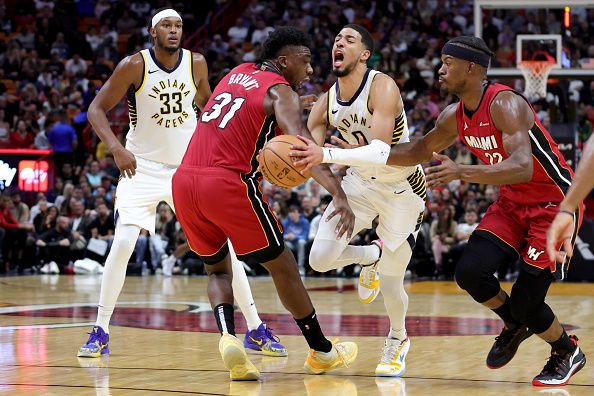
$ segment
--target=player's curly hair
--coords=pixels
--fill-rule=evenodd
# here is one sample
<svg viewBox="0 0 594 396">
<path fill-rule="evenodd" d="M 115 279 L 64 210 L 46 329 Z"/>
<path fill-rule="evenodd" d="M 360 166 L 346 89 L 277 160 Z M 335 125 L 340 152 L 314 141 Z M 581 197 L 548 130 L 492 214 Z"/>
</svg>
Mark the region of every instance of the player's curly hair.
<svg viewBox="0 0 594 396">
<path fill-rule="evenodd" d="M 277 57 L 281 49 L 287 46 L 303 46 L 311 49 L 311 44 L 308 35 L 299 29 L 294 27 L 280 27 L 269 34 L 269 36 L 263 44 L 263 48 L 261 56 L 261 61 L 273 59 Z"/>
</svg>

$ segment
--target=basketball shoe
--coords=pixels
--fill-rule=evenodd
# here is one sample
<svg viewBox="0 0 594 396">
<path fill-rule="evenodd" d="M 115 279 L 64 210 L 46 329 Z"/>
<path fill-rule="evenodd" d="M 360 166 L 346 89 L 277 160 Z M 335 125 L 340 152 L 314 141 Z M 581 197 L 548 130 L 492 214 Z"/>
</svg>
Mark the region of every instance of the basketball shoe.
<svg viewBox="0 0 594 396">
<path fill-rule="evenodd" d="M 376 368 L 375 373 L 376 376 L 389 377 L 401 377 L 405 371 L 405 359 L 410 347 L 410 339 L 407 337 L 403 342 L 397 339 L 387 338 L 385 341 L 384 346 L 380 360 Z"/>
<path fill-rule="evenodd" d="M 406 396 L 406 384 L 404 378 L 395 378 L 379 377 L 375 379 L 376 385 L 381 396 Z"/>
<path fill-rule="evenodd" d="M 243 344 L 246 349 L 250 349 L 256 351 L 261 351 L 263 354 L 268 356 L 283 357 L 288 355 L 287 349 L 281 344 L 279 338 L 272 333 L 272 330 L 263 321 L 256 330 L 247 330 Z"/>
<path fill-rule="evenodd" d="M 514 329 L 510 329 L 504 328 L 500 334 L 500 335 L 495 338 L 495 341 L 487 356 L 486 363 L 487 367 L 491 369 L 497 369 L 502 367 L 511 361 L 515 354 L 521 342 L 530 337 L 534 333 L 524 326 L 520 326 Z"/>
<path fill-rule="evenodd" d="M 230 372 L 230 376 L 231 380 L 258 380 L 260 375 L 259 372 L 249 359 L 240 340 L 233 336 L 225 332 L 221 337 L 219 343 L 219 349 L 225 365 Z"/>
<path fill-rule="evenodd" d="M 380 285 L 379 274 L 377 270 L 378 263 L 381 258 L 383 245 L 382 239 L 372 241 L 372 244 L 375 244 L 378 248 L 380 252 L 378 260 L 371 264 L 363 266 L 359 275 L 358 290 L 359 299 L 362 303 L 369 304 L 375 300 L 380 290 Z"/>
<path fill-rule="evenodd" d="M 337 340 L 332 341 L 333 347 L 331 351 L 327 353 L 310 349 L 308 356 L 304 365 L 304 370 L 309 374 L 321 374 L 336 369 L 348 367 L 355 359 L 358 352 L 358 348 L 356 344 L 352 342 L 340 342 Z"/>
<path fill-rule="evenodd" d="M 575 335 L 571 335 L 570 338 L 573 342 L 575 347 L 574 350 L 564 355 L 561 355 L 553 352 L 544 367 L 540 374 L 535 377 L 531 383 L 535 386 L 559 386 L 566 385 L 572 376 L 580 370 L 586 363 L 586 358 L 585 356 L 577 344 L 578 339 Z"/>
<path fill-rule="evenodd" d="M 108 344 L 109 342 L 109 334 L 105 333 L 103 329 L 99 326 L 94 326 L 91 332 L 86 334 L 90 334 L 88 341 L 84 345 L 79 348 L 77 355 L 79 357 L 83 357 L 96 358 L 102 355 L 109 354 L 110 352 Z"/>
</svg>

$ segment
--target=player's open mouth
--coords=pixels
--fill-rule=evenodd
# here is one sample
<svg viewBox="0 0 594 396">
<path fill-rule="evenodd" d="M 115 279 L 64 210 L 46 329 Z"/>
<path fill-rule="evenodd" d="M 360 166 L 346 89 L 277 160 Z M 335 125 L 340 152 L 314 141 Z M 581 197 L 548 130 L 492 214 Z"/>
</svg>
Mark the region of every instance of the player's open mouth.
<svg viewBox="0 0 594 396">
<path fill-rule="evenodd" d="M 333 65 L 335 68 L 339 68 L 343 63 L 344 59 L 344 54 L 340 51 L 338 50 L 333 53 Z"/>
</svg>

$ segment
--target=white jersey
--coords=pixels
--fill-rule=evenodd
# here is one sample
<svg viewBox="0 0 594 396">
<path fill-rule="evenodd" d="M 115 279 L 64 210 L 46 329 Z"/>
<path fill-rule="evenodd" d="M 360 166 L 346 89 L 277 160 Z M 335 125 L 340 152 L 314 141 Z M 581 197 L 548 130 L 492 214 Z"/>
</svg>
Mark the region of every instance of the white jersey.
<svg viewBox="0 0 594 396">
<path fill-rule="evenodd" d="M 369 109 L 368 104 L 371 87 L 373 80 L 381 72 L 368 69 L 358 89 L 350 101 L 346 102 L 339 99 L 339 81 L 335 83 L 328 92 L 328 107 L 327 111 L 328 123 L 338 129 L 341 135 L 348 143 L 358 145 L 357 136 L 362 136 L 366 142 L 371 142 L 371 125 L 372 113 Z M 352 169 L 366 179 L 384 182 L 400 181 L 412 175 L 415 171 L 422 172 L 419 166 L 406 166 L 398 167 L 385 165 L 387 166 L 369 167 L 352 166 Z M 406 116 L 404 111 L 396 118 L 393 132 L 391 145 L 409 142 L 409 133 Z"/>
<path fill-rule="evenodd" d="M 131 89 L 128 93 L 128 101 L 130 124 L 130 130 L 127 136 L 126 148 L 136 156 L 152 161 L 176 166 L 180 164 L 197 124 L 197 119 L 194 107 L 194 100 L 197 90 L 193 75 L 193 64 L 191 51 L 180 49 L 178 63 L 170 70 L 160 64 L 152 48 L 140 51 L 144 63 L 143 78 L 140 86 L 137 90 Z"/>
</svg>

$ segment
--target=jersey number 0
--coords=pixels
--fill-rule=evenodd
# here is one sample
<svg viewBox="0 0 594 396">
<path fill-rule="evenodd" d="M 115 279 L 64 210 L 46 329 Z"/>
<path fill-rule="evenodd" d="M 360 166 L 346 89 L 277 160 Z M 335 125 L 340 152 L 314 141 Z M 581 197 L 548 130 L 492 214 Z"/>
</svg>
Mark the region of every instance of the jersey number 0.
<svg viewBox="0 0 594 396">
<path fill-rule="evenodd" d="M 204 111 L 201 117 L 202 122 L 206 123 L 219 118 L 223 113 L 223 116 L 217 127 L 221 129 L 225 128 L 226 126 L 236 113 L 242 106 L 246 99 L 241 97 L 233 98 L 231 94 L 227 92 L 223 92 L 214 98 L 215 103 L 211 107 L 210 109 Z M 228 106 L 232 101 L 232 104 L 229 108 Z"/>
</svg>

